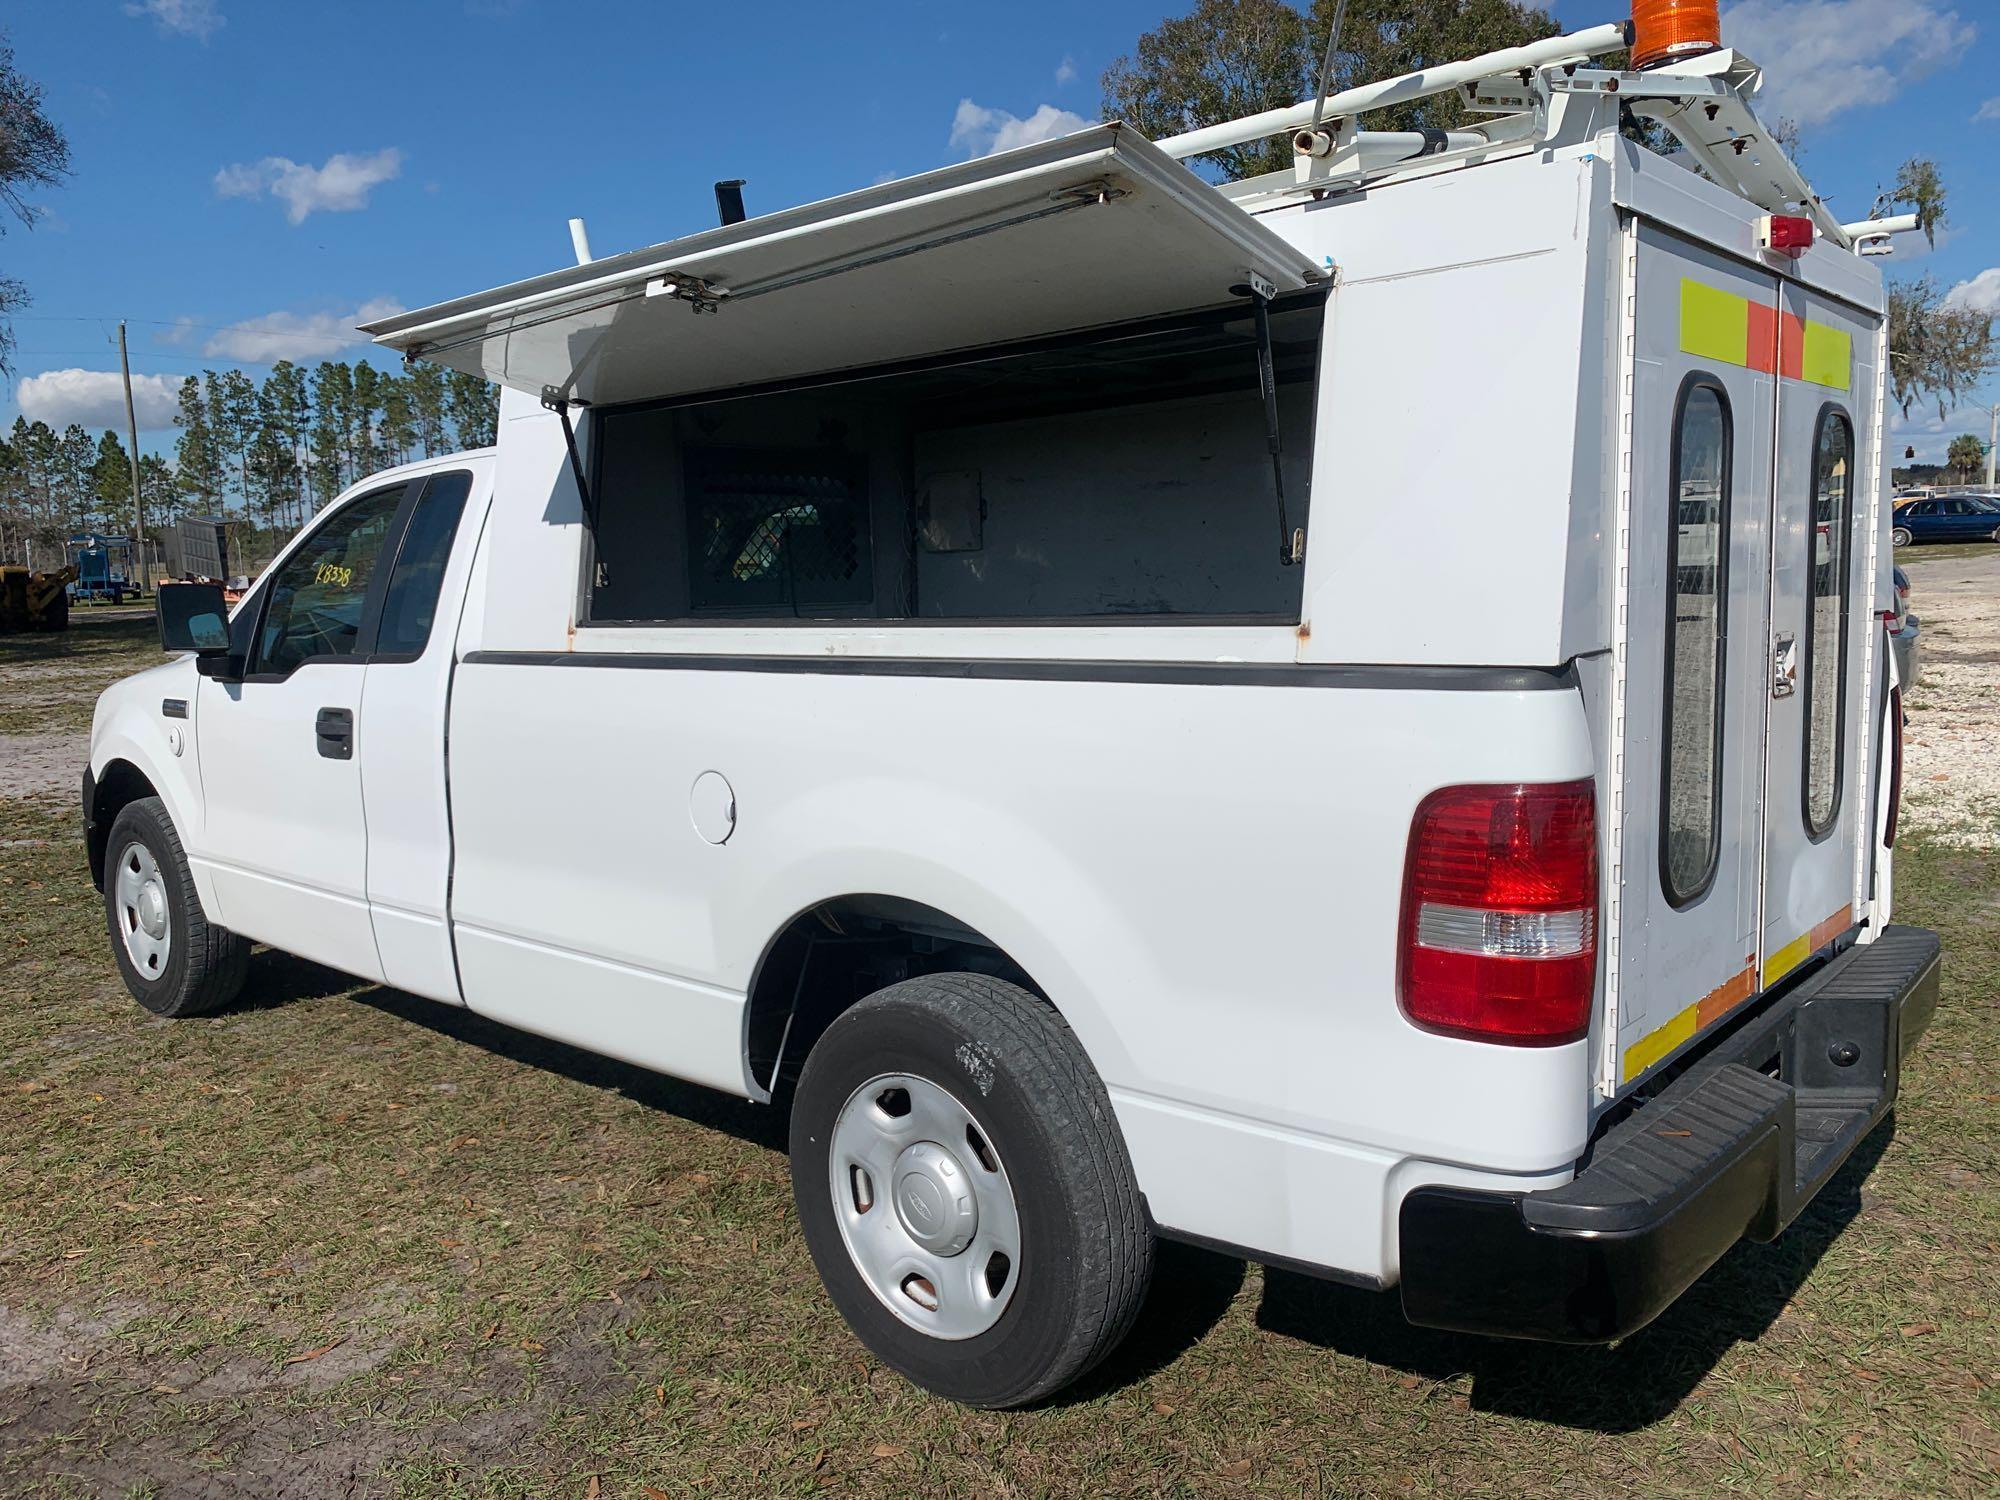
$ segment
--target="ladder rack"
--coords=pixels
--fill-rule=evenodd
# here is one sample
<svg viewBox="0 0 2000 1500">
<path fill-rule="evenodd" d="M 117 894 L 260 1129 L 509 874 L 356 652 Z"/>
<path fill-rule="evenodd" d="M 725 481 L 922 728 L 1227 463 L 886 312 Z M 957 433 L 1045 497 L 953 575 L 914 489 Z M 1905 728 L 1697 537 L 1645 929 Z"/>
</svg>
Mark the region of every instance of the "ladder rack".
<svg viewBox="0 0 2000 1500">
<path fill-rule="evenodd" d="M 1630 27 L 1618 22 L 1350 88 L 1331 95 L 1162 139 L 1161 150 L 1183 159 L 1285 133 L 1293 136 L 1294 168 L 1224 185 L 1218 190 L 1244 207 L 1266 206 L 1282 199 L 1334 193 L 1537 150 L 1587 144 L 1620 128 L 1621 110 L 1660 123 L 1707 176 L 1769 213 L 1812 217 L 1820 237 L 1863 254 L 1883 254 L 1888 236 L 1916 227 L 1908 216 L 1845 225 L 1828 209 L 1754 111 L 1763 71 L 1740 52 L 1724 48 L 1640 72 L 1592 67 L 1594 59 L 1630 46 Z M 1456 129 L 1390 132 L 1361 130 L 1358 118 L 1369 111 L 1454 91 L 1469 113 L 1488 117 Z"/>
</svg>

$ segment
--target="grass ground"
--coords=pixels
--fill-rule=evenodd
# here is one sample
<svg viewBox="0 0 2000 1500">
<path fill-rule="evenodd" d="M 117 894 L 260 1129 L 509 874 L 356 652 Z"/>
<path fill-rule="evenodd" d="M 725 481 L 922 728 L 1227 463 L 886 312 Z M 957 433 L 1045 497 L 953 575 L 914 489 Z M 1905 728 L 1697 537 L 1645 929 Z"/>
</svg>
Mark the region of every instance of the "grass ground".
<svg viewBox="0 0 2000 1500">
<path fill-rule="evenodd" d="M 1945 1001 L 1907 1073 L 1900 1109 L 1778 1244 L 1737 1248 L 1654 1326 L 1609 1351 L 1514 1345 L 1410 1329 L 1387 1298 L 1170 1248 L 1138 1334 L 1087 1386 L 1048 1410 L 1000 1415 L 966 1411 L 919 1394 L 865 1355 L 828 1306 L 793 1224 L 777 1116 L 274 955 L 259 955 L 245 1004 L 206 1022 L 162 1023 L 132 1005 L 115 976 L 67 801 L 16 797 L 0 807 L 0 1490 L 27 1495 L 788 1495 L 792 1494 L 1579 1495 L 1991 1495 L 2000 1478 L 2000 869 L 1990 853 L 1913 842 L 1898 852 L 1901 915 L 1944 930 Z M 67 647 L 0 637 L 0 712 L 43 694 L 44 669 L 75 685 L 152 661 L 145 635 L 81 622 Z"/>
</svg>

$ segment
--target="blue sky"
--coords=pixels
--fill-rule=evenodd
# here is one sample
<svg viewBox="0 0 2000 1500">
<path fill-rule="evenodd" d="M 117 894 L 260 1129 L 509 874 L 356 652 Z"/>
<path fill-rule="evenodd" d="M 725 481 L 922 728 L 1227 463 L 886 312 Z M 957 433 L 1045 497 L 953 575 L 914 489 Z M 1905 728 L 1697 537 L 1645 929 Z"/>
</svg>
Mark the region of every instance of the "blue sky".
<svg viewBox="0 0 2000 1500">
<path fill-rule="evenodd" d="M 584 215 L 598 255 L 670 238 L 713 222 L 712 181 L 744 176 L 751 213 L 793 205 L 1062 129 L 1097 112 L 1099 74 L 1176 3 L 761 5 L 756 11 L 610 0 L 300 0 L 69 0 L 9 9 L 17 64 L 46 87 L 48 110 L 69 134 L 76 172 L 32 232 L 10 225 L 0 259 L 34 294 L 0 412 L 123 427 L 116 404 L 115 320 L 129 318 L 146 448 L 171 447 L 170 390 L 185 373 L 237 364 L 259 377 L 272 359 L 356 358 L 356 316 L 414 306 L 553 268 L 570 260 L 565 220 Z M 1743 0 L 1728 9 L 1726 30 L 1772 70 L 1764 112 L 1801 121 L 1807 174 L 1844 217 L 1859 218 L 1905 156 L 1935 154 L 1951 189 L 1953 224 L 1937 250 L 1907 263 L 1992 310 L 2000 303 L 2000 9 L 1983 0 Z M 1987 427 L 1985 412 L 1898 421 L 1895 441 L 1937 458 L 1951 434 Z M 1558 19 L 1577 26 L 1619 16 L 1620 0 L 1560 0 Z"/>
</svg>

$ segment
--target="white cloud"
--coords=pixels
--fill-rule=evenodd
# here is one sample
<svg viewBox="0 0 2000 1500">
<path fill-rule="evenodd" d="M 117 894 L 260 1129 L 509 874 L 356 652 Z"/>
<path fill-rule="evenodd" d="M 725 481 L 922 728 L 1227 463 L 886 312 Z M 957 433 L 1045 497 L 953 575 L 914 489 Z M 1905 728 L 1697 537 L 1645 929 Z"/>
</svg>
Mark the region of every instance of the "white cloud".
<svg viewBox="0 0 2000 1500">
<path fill-rule="evenodd" d="M 152 336 L 156 343 L 175 346 L 187 343 L 192 337 L 197 327 L 193 319 L 184 315 L 175 319 L 170 325 L 156 330 Z"/>
<path fill-rule="evenodd" d="M 1949 308 L 1969 309 L 1993 315 L 2000 315 L 2000 266 L 1985 270 L 1969 280 L 1958 283 L 1945 296 L 1943 305 Z"/>
<path fill-rule="evenodd" d="M 125 421 L 123 378 L 119 372 L 71 368 L 46 372 L 20 380 L 15 397 L 21 414 L 31 421 L 40 420 L 59 430 L 73 422 L 93 431 L 107 427 L 123 430 Z M 137 425 L 142 432 L 172 428 L 182 376 L 147 374 L 132 376 L 132 391 Z"/>
<path fill-rule="evenodd" d="M 267 157 L 254 164 L 232 164 L 219 170 L 213 182 L 218 194 L 225 197 L 258 197 L 266 193 L 287 203 L 287 220 L 297 226 L 314 211 L 337 212 L 366 208 L 371 188 L 401 175 L 402 152 L 394 147 L 367 154 L 336 153 L 317 169 L 282 157 Z"/>
<path fill-rule="evenodd" d="M 1076 80 L 1078 72 L 1073 56 L 1066 55 L 1055 70 L 1055 82 L 1059 85 L 1065 85 Z"/>
<path fill-rule="evenodd" d="M 123 9 L 128 16 L 150 16 L 163 32 L 194 37 L 205 44 L 212 35 L 226 24 L 226 19 L 217 7 L 215 0 L 128 0 Z"/>
<path fill-rule="evenodd" d="M 2000 95 L 1985 101 L 1973 117 L 1974 122 L 2000 121 Z"/>
<path fill-rule="evenodd" d="M 1975 38 L 1977 28 L 1940 0 L 1741 0 L 1723 14 L 1723 40 L 1777 71 L 1768 77 L 1760 109 L 1767 119 L 1787 115 L 1803 126 L 1819 125 L 1848 109 L 1887 103 L 1906 85 L 1941 67 L 1956 63 Z"/>
<path fill-rule="evenodd" d="M 981 106 L 969 99 L 962 99 L 955 113 L 950 136 L 951 146 L 964 149 L 969 157 L 978 157 L 1035 143 L 1088 128 L 1092 122 L 1076 114 L 1049 104 L 1041 105 L 1025 119 L 999 109 Z"/>
<path fill-rule="evenodd" d="M 213 333 L 203 346 L 204 356 L 265 365 L 283 359 L 295 362 L 330 358 L 346 348 L 368 342 L 355 326 L 405 311 L 401 303 L 392 298 L 370 299 L 351 312 L 325 312 L 305 314 L 282 311 L 230 325 Z"/>
</svg>

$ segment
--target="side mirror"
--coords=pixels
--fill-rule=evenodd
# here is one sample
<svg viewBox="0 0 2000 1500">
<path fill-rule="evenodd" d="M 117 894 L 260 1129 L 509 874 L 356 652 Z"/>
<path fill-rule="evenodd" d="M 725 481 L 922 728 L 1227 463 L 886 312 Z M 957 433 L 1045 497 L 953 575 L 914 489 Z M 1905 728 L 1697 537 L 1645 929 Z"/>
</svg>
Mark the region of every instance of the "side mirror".
<svg viewBox="0 0 2000 1500">
<path fill-rule="evenodd" d="M 163 585 L 157 594 L 156 613 L 162 650 L 169 652 L 193 652 L 202 657 L 227 656 L 229 646 L 228 609 L 221 586 L 210 583 L 182 583 Z"/>
</svg>

